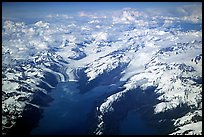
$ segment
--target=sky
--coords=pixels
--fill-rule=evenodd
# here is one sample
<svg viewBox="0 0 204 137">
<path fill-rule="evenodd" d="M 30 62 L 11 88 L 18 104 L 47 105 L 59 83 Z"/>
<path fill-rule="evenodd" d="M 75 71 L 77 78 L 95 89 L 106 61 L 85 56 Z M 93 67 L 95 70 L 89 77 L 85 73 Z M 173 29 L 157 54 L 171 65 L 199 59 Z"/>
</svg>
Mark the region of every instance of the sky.
<svg viewBox="0 0 204 137">
<path fill-rule="evenodd" d="M 139 11 L 147 11 L 151 14 L 155 13 L 166 14 L 166 15 L 169 13 L 173 15 L 178 15 L 180 14 L 175 12 L 179 12 L 182 13 L 183 11 L 181 10 L 179 11 L 179 7 L 185 6 L 188 5 L 195 5 L 194 8 L 195 9 L 197 4 L 198 5 L 202 6 L 202 3 L 196 2 L 3 2 L 2 5 L 2 16 L 5 18 L 10 18 L 8 19 L 15 18 L 21 19 L 24 18 L 40 18 L 46 15 L 51 14 L 66 14 L 70 15 L 75 14 L 81 11 L 85 11 L 91 12 L 93 13 L 98 11 L 102 11 L 106 12 L 116 10 L 121 10 L 124 8 L 133 8 Z"/>
<path fill-rule="evenodd" d="M 83 10 L 84 11 L 88 11 L 107 10 L 119 10 L 126 7 L 135 8 L 139 10 L 142 10 L 154 8 L 160 9 L 167 8 L 174 8 L 185 5 L 190 5 L 195 4 L 195 3 L 189 2 L 3 2 L 2 7 L 3 15 L 8 16 L 13 16 L 16 14 L 22 14 L 29 13 L 33 14 L 34 13 L 45 14 L 49 12 L 50 13 L 65 13 L 69 14 Z M 200 3 L 196 3 L 197 4 L 202 4 Z"/>
<path fill-rule="evenodd" d="M 122 8 L 126 6 L 136 8 L 142 8 L 159 7 L 157 8 L 166 7 L 172 7 L 184 5 L 188 5 L 194 3 L 192 2 L 3 2 L 3 7 L 7 8 L 18 9 L 18 10 L 24 8 L 22 9 L 32 10 L 32 8 L 42 9 L 43 8 L 56 10 L 69 8 L 69 9 L 66 10 L 77 10 L 81 9 L 86 10 L 96 10 L 111 9 L 115 9 Z"/>
</svg>

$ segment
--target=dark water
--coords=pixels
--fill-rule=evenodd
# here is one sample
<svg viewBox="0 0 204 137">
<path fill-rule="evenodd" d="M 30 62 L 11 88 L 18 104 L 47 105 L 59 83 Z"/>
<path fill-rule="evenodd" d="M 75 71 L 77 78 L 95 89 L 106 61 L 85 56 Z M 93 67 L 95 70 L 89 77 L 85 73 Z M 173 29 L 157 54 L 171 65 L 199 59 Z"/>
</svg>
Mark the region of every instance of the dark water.
<svg viewBox="0 0 204 137">
<path fill-rule="evenodd" d="M 79 94 L 76 88 L 76 83 L 70 83 L 59 83 L 57 87 L 53 90 L 51 96 L 55 99 L 50 105 L 50 107 L 45 108 L 44 115 L 43 113 L 44 118 L 40 120 L 39 127 L 33 129 L 31 133 L 34 134 L 84 134 L 86 131 L 86 114 L 87 114 L 91 104 L 87 97 L 84 97 Z"/>
<path fill-rule="evenodd" d="M 78 83 L 74 82 L 65 82 L 63 83 L 59 83 L 56 88 L 51 91 L 51 97 L 55 100 L 50 103 L 49 107 L 44 107 L 43 118 L 39 121 L 39 125 L 31 131 L 31 135 L 64 135 L 79 134 L 77 135 L 84 134 L 89 134 L 89 122 L 90 118 L 88 116 L 92 110 L 94 106 L 95 101 L 100 98 L 106 93 L 112 94 L 117 89 L 119 85 L 105 86 L 99 86 L 84 94 L 81 94 L 78 89 Z M 120 134 L 124 135 L 131 134 L 144 135 L 155 134 L 156 130 L 148 126 L 144 119 L 141 118 L 140 115 L 133 111 L 130 111 L 124 121 L 120 125 Z"/>
<path fill-rule="evenodd" d="M 77 90 L 77 86 L 78 86 L 76 82 L 68 82 L 64 83 L 59 83 L 56 88 L 52 91 L 51 95 L 54 100 L 55 101 L 51 102 L 49 107 L 45 107 L 44 110 L 43 117 L 40 121 L 38 127 L 33 129 L 31 132 L 31 134 L 63 134 L 88 134 L 87 132 L 88 128 L 87 124 L 88 122 L 88 118 L 87 116 L 94 104 L 95 100 L 106 92 L 110 92 L 114 91 L 117 86 L 118 85 L 107 87 L 108 86 L 104 87 L 103 86 L 95 88 L 91 91 L 86 94 L 80 94 L 78 88 Z"/>
<path fill-rule="evenodd" d="M 158 134 L 158 132 L 155 128 L 151 127 L 146 123 L 148 122 L 144 120 L 138 112 L 134 111 L 130 111 L 129 113 L 128 111 L 128 115 L 122 122 L 120 128 L 120 134 L 123 135 L 154 135 Z"/>
</svg>

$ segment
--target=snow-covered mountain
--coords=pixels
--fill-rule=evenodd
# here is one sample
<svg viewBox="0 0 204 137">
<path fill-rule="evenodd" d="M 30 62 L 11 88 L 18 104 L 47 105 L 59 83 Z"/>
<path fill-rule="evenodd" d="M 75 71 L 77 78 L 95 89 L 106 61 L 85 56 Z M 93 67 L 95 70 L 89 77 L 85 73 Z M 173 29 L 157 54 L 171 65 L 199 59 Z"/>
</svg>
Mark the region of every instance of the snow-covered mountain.
<svg viewBox="0 0 204 137">
<path fill-rule="evenodd" d="M 101 102 L 99 102 L 95 108 L 94 114 L 96 118 L 91 134 L 119 134 L 112 131 L 119 128 L 112 123 L 120 124 L 119 118 L 124 119 L 129 111 L 135 110 L 142 114 L 152 123 L 161 130 L 159 134 L 202 134 L 202 29 L 198 30 L 192 30 L 190 26 L 185 30 L 179 27 L 173 25 L 180 21 L 193 25 L 189 20 L 180 20 L 175 17 L 164 17 L 154 16 L 150 17 L 146 14 L 130 8 L 126 8 L 120 12 L 119 16 L 112 16 L 108 17 L 100 16 L 90 16 L 84 13 L 80 16 L 87 19 L 86 21 L 65 16 L 58 16 L 63 19 L 70 22 L 70 24 L 61 24 L 60 22 L 48 21 L 56 18 L 50 15 L 47 19 L 30 24 L 9 20 L 3 20 L 2 35 L 2 131 L 4 135 L 11 130 L 16 125 L 16 121 L 22 117 L 24 113 L 33 107 L 40 110 L 47 106 L 52 99 L 49 94 L 56 86 L 59 82 L 78 81 L 81 94 L 89 92 L 96 87 L 102 85 L 108 87 L 115 84 L 120 83 L 116 90 L 100 98 Z"/>
<path fill-rule="evenodd" d="M 107 118 L 114 109 L 114 105 L 122 100 L 127 92 L 140 92 L 131 90 L 138 88 L 141 88 L 145 93 L 149 87 L 156 87 L 154 90 L 155 94 L 159 96 L 156 98 L 157 102 L 153 107 L 154 109 L 154 113 L 153 117 L 159 121 L 173 122 L 174 127 L 172 131 L 168 131 L 168 133 L 173 134 L 201 134 L 202 131 L 197 129 L 202 129 L 202 121 L 200 121 L 202 117 L 202 62 L 196 63 L 195 58 L 200 58 L 202 46 L 201 39 L 193 38 L 196 32 L 191 32 L 188 34 L 190 38 L 189 38 L 185 39 L 185 43 L 182 39 L 184 37 L 181 33 L 177 41 L 173 44 L 166 41 L 165 45 L 163 45 L 159 42 L 162 48 L 159 48 L 156 53 L 152 54 L 151 58 L 147 59 L 147 55 L 151 55 L 151 53 L 138 51 L 140 55 L 143 54 L 142 58 L 133 58 L 129 65 L 125 71 L 127 71 L 123 78 L 128 78 L 124 85 L 123 85 L 125 89 L 110 96 L 99 106 L 98 111 L 99 111 L 98 120 L 99 121 L 98 126 L 95 132 L 97 134 L 103 134 L 104 127 L 108 126 L 103 119 L 107 119 Z M 160 113 L 168 115 L 170 110 L 178 109 L 182 110 L 186 105 L 188 109 L 187 114 L 184 110 L 184 113 L 181 117 L 180 114 L 174 114 L 171 119 L 157 119 L 157 115 L 160 115 Z M 138 65 L 137 61 L 141 62 L 142 66 Z M 145 46 L 144 49 L 146 48 L 149 50 L 149 46 Z M 174 37 L 178 37 L 178 35 L 173 37 L 170 35 L 172 40 Z M 185 115 L 189 115 L 188 120 L 184 119 L 188 116 Z M 146 105 L 152 105 L 151 102 Z M 137 72 L 139 68 L 141 72 Z M 195 40 L 190 39 L 197 39 L 195 44 Z M 201 32 L 199 36 L 202 36 Z M 132 72 L 127 70 L 132 70 Z M 149 45 L 153 45 L 152 43 Z"/>
</svg>

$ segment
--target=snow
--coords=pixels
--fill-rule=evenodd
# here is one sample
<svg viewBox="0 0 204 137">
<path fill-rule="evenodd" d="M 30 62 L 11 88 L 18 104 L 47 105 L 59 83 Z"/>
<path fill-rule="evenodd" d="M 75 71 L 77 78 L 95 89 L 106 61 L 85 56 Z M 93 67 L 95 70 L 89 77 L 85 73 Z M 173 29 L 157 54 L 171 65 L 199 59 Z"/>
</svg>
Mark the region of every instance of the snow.
<svg viewBox="0 0 204 137">
<path fill-rule="evenodd" d="M 202 111 L 195 111 L 194 113 L 190 112 L 186 114 L 186 115 L 182 117 L 177 119 L 174 123 L 175 126 L 181 126 L 186 124 L 184 123 L 191 123 L 192 118 L 195 116 L 197 116 L 197 115 L 202 117 Z"/>
<path fill-rule="evenodd" d="M 99 110 L 103 116 L 106 112 L 107 113 L 111 111 L 114 111 L 114 108 L 112 106 L 113 103 L 120 98 L 121 98 L 124 93 L 128 91 L 129 90 L 123 90 L 123 91 L 113 94 L 107 98 L 107 100 L 102 103 L 99 108 Z"/>
<path fill-rule="evenodd" d="M 19 89 L 19 84 L 17 83 L 12 82 L 8 81 L 2 81 L 2 90 L 7 93 L 9 93 L 14 92 L 18 87 Z"/>
<path fill-rule="evenodd" d="M 16 75 L 12 73 L 7 73 L 7 76 L 8 80 L 17 79 Z"/>
<path fill-rule="evenodd" d="M 176 134 L 181 135 L 185 133 L 183 132 L 189 131 L 191 131 L 184 135 L 202 135 L 202 121 L 200 121 L 196 123 L 187 124 L 181 127 L 179 127 L 179 130 L 170 134 L 171 135 L 178 135 Z"/>
<path fill-rule="evenodd" d="M 73 35 L 63 35 L 63 41 L 66 40 L 67 40 L 72 43 L 75 43 L 76 39 L 77 38 Z"/>
<path fill-rule="evenodd" d="M 96 41 L 102 41 L 102 40 L 106 41 L 108 36 L 106 32 L 100 32 L 92 35 L 93 37 L 93 39 L 94 37 Z"/>
<path fill-rule="evenodd" d="M 167 110 L 169 110 L 175 108 L 179 105 L 179 102 L 162 102 L 158 104 L 157 104 L 154 110 L 155 114 L 159 113 L 164 112 Z"/>
<path fill-rule="evenodd" d="M 5 100 L 4 103 L 5 104 L 9 106 L 14 105 L 15 105 L 16 101 L 15 103 L 15 98 L 9 98 Z"/>
</svg>

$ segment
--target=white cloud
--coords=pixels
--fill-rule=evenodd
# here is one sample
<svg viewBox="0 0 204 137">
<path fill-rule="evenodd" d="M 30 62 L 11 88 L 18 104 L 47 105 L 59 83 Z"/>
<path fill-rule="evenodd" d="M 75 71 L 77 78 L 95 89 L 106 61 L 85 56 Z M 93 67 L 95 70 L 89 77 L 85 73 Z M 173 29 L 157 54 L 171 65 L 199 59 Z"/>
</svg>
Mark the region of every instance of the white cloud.
<svg viewBox="0 0 204 137">
<path fill-rule="evenodd" d="M 79 14 L 80 18 L 81 17 L 87 16 L 87 15 L 84 11 L 80 11 Z"/>
<path fill-rule="evenodd" d="M 137 10 L 130 8 L 125 8 L 121 11 L 119 11 L 119 14 L 114 13 L 112 17 L 113 19 L 113 24 L 121 23 L 126 24 L 135 23 L 139 25 L 143 25 L 142 26 L 148 23 L 146 22 L 145 21 L 140 19 L 140 18 L 145 16 L 144 15 L 142 12 L 138 12 Z"/>
<path fill-rule="evenodd" d="M 195 4 L 191 5 L 188 5 L 184 6 L 177 10 L 181 12 L 179 13 L 183 13 L 180 15 L 183 15 L 182 20 L 187 21 L 189 21 L 195 23 L 202 23 L 202 5 Z"/>
<path fill-rule="evenodd" d="M 49 23 L 43 22 L 44 21 L 39 21 L 35 23 L 35 26 L 47 28 L 49 28 Z"/>
<path fill-rule="evenodd" d="M 186 21 L 194 23 L 202 23 L 202 5 L 197 3 L 193 3 L 195 4 L 181 6 L 172 8 L 173 7 L 161 8 L 160 9 L 152 8 L 147 9 L 144 11 L 149 17 L 153 16 L 152 17 L 158 16 L 156 17 L 164 19 L 170 17 L 173 22 L 173 20 L 178 21 Z"/>
<path fill-rule="evenodd" d="M 69 19 L 74 18 L 66 14 L 50 14 L 46 16 L 49 18 L 58 18 L 65 19 Z"/>
<path fill-rule="evenodd" d="M 83 11 L 80 11 L 79 14 L 80 17 L 85 17 L 92 18 L 96 18 L 98 17 L 93 14 L 88 13 Z"/>
<path fill-rule="evenodd" d="M 82 11 L 78 12 L 78 15 L 81 17 L 86 17 L 95 19 L 102 18 L 107 18 L 107 15 L 103 14 L 103 12 L 93 12 L 95 13 L 89 12 Z"/>
</svg>

